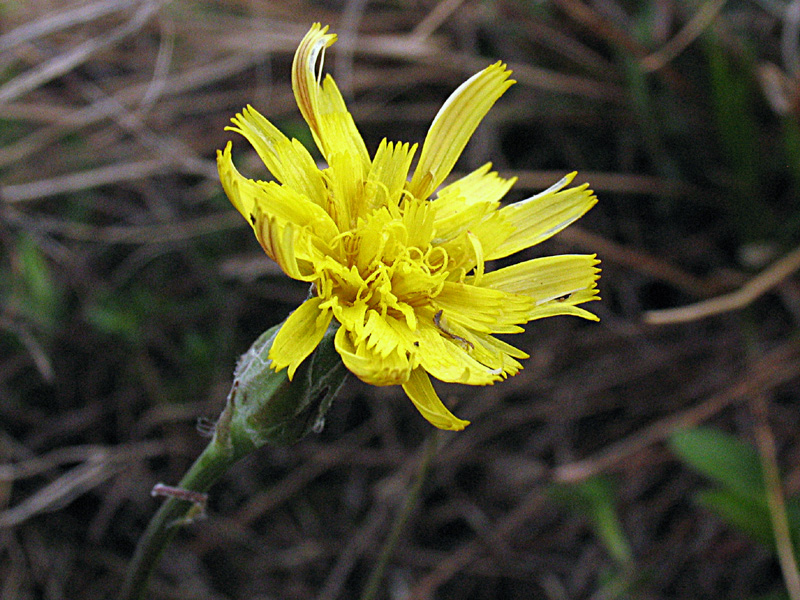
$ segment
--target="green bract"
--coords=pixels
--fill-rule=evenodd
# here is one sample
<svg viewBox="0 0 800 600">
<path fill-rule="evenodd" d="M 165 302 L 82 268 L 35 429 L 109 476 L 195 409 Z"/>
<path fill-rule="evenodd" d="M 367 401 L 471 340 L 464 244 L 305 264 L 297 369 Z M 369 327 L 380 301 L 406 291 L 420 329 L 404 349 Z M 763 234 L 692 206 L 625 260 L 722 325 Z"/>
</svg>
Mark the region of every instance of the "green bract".
<svg viewBox="0 0 800 600">
<path fill-rule="evenodd" d="M 216 426 L 215 441 L 229 448 L 235 454 L 241 456 L 265 444 L 284 446 L 295 443 L 323 424 L 325 415 L 336 393 L 343 383 L 348 372 L 335 349 L 334 340 L 337 326 L 331 325 L 313 354 L 301 367 L 290 382 L 286 370 L 276 372 L 267 357 L 281 324 L 263 333 L 240 359 L 234 373 L 234 381 L 224 409 Z"/>
</svg>

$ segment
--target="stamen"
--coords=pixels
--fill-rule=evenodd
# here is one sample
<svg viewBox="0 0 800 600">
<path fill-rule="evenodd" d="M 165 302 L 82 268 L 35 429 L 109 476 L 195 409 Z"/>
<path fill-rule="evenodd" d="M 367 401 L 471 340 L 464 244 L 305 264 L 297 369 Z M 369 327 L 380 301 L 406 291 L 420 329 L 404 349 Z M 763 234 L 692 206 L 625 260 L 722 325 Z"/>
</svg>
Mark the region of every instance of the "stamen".
<svg viewBox="0 0 800 600">
<path fill-rule="evenodd" d="M 474 279 L 472 285 L 478 285 L 484 274 L 485 270 L 485 265 L 482 245 L 477 236 L 470 231 L 467 231 L 467 238 L 471 244 L 475 255 L 476 264 L 475 268 Z"/>
<path fill-rule="evenodd" d="M 426 253 L 425 260 L 426 264 L 430 267 L 431 271 L 437 271 L 447 266 L 449 262 L 449 256 L 447 251 L 442 246 L 431 246 Z"/>
<path fill-rule="evenodd" d="M 406 206 L 408 204 L 414 202 L 418 200 L 416 196 L 404 187 L 401 191 L 400 197 L 398 201 L 398 206 L 402 212 L 405 212 Z"/>
</svg>

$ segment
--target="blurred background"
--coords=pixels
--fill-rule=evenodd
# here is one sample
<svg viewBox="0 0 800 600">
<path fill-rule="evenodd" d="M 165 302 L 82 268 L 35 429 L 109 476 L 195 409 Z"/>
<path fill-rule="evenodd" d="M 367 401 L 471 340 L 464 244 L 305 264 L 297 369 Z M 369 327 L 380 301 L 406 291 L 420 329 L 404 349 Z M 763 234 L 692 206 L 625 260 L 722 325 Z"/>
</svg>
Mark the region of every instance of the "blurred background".
<svg viewBox="0 0 800 600">
<path fill-rule="evenodd" d="M 232 138 L 239 167 L 252 178 L 269 176 L 245 140 L 222 129 L 247 102 L 310 148 L 312 139 L 295 106 L 290 85 L 291 54 L 313 20 L 332 25 L 340 40 L 325 57 L 372 152 L 382 139 L 421 142 L 440 104 L 465 78 L 498 59 L 508 62 L 518 82 L 489 113 L 456 168 L 462 174 L 490 160 L 503 175 L 520 177 L 508 200 L 524 199 L 574 170 L 596 190 L 600 203 L 578 223 L 522 258 L 555 253 L 597 253 L 602 260 L 600 324 L 562 317 L 532 323 L 511 342 L 532 354 L 519 376 L 488 388 L 440 387 L 444 400 L 472 424 L 462 433 L 439 436 L 440 446 L 376 597 L 385 599 L 800 598 L 795 545 L 800 537 L 800 413 L 798 409 L 800 289 L 795 271 L 800 265 L 800 2 L 781 0 L 540 0 L 350 0 L 307 1 L 9 0 L 0 11 L 0 599 L 113 598 L 138 538 L 161 500 L 149 495 L 157 481 L 175 485 L 209 439 L 203 436 L 222 409 L 237 358 L 261 332 L 286 318 L 308 291 L 279 272 L 220 190 L 214 153 Z M 181 530 L 152 581 L 151 599 L 358 599 L 416 476 L 429 427 L 399 388 L 373 388 L 351 379 L 329 412 L 325 429 L 290 448 L 265 448 L 236 465 L 211 491 L 206 518 Z"/>
</svg>

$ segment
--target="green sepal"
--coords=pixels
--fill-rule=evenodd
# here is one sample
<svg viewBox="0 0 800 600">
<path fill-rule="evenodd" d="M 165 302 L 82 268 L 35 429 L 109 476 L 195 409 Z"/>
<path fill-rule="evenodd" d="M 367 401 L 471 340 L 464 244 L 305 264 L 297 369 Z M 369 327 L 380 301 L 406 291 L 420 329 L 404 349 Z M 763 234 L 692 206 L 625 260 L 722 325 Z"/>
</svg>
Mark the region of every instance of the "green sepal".
<svg viewBox="0 0 800 600">
<path fill-rule="evenodd" d="M 296 443 L 322 423 L 335 395 L 343 384 L 348 372 L 334 346 L 334 337 L 339 324 L 334 322 L 328 330 L 319 345 L 297 370 L 292 381 L 288 379 L 287 368 L 277 372 L 273 370 L 268 354 L 281 325 L 276 326 L 263 333 L 240 359 L 234 372 L 234 380 L 225 407 L 216 426 L 215 441 L 227 447 L 237 456 L 243 456 L 266 444 L 286 446 Z"/>
</svg>

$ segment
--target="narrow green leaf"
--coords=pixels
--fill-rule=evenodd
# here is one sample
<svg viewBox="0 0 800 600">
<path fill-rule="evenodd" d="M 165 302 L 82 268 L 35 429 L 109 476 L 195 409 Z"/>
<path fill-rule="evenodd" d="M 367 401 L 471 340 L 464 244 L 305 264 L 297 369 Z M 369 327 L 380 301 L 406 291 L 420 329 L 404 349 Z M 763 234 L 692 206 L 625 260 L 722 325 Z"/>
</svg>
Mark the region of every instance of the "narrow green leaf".
<svg viewBox="0 0 800 600">
<path fill-rule="evenodd" d="M 712 107 L 719 143 L 726 156 L 733 183 L 727 199 L 729 211 L 744 242 L 751 242 L 771 238 L 778 225 L 774 212 L 764 197 L 761 183 L 763 166 L 762 150 L 759 145 L 759 127 L 756 117 L 757 111 L 755 101 L 757 97 L 753 76 L 753 53 L 748 49 L 734 57 L 710 31 L 704 38 L 708 60 L 709 84 L 712 100 Z"/>
<path fill-rule="evenodd" d="M 575 484 L 551 486 L 548 491 L 551 498 L 585 516 L 591 521 L 597 535 L 601 540 L 610 554 L 619 565 L 624 566 L 630 565 L 633 561 L 632 552 L 618 517 L 616 509 L 616 496 L 613 484 L 608 478 L 597 476 Z"/>
<path fill-rule="evenodd" d="M 754 448 L 731 435 L 714 429 L 703 427 L 675 432 L 670 438 L 669 446 L 676 455 L 698 472 L 739 494 L 765 503 L 765 488 L 759 456 Z"/>
<path fill-rule="evenodd" d="M 704 506 L 716 514 L 725 521 L 756 540 L 774 547 L 774 537 L 769 510 L 765 501 L 761 501 L 726 490 L 708 490 L 698 493 L 697 498 L 698 503 Z"/>
<path fill-rule="evenodd" d="M 30 319 L 49 331 L 54 328 L 58 319 L 60 293 L 47 260 L 38 245 L 31 237 L 25 235 L 20 237 L 18 248 L 20 263 L 20 272 L 22 287 L 19 291 L 20 308 Z"/>
</svg>

